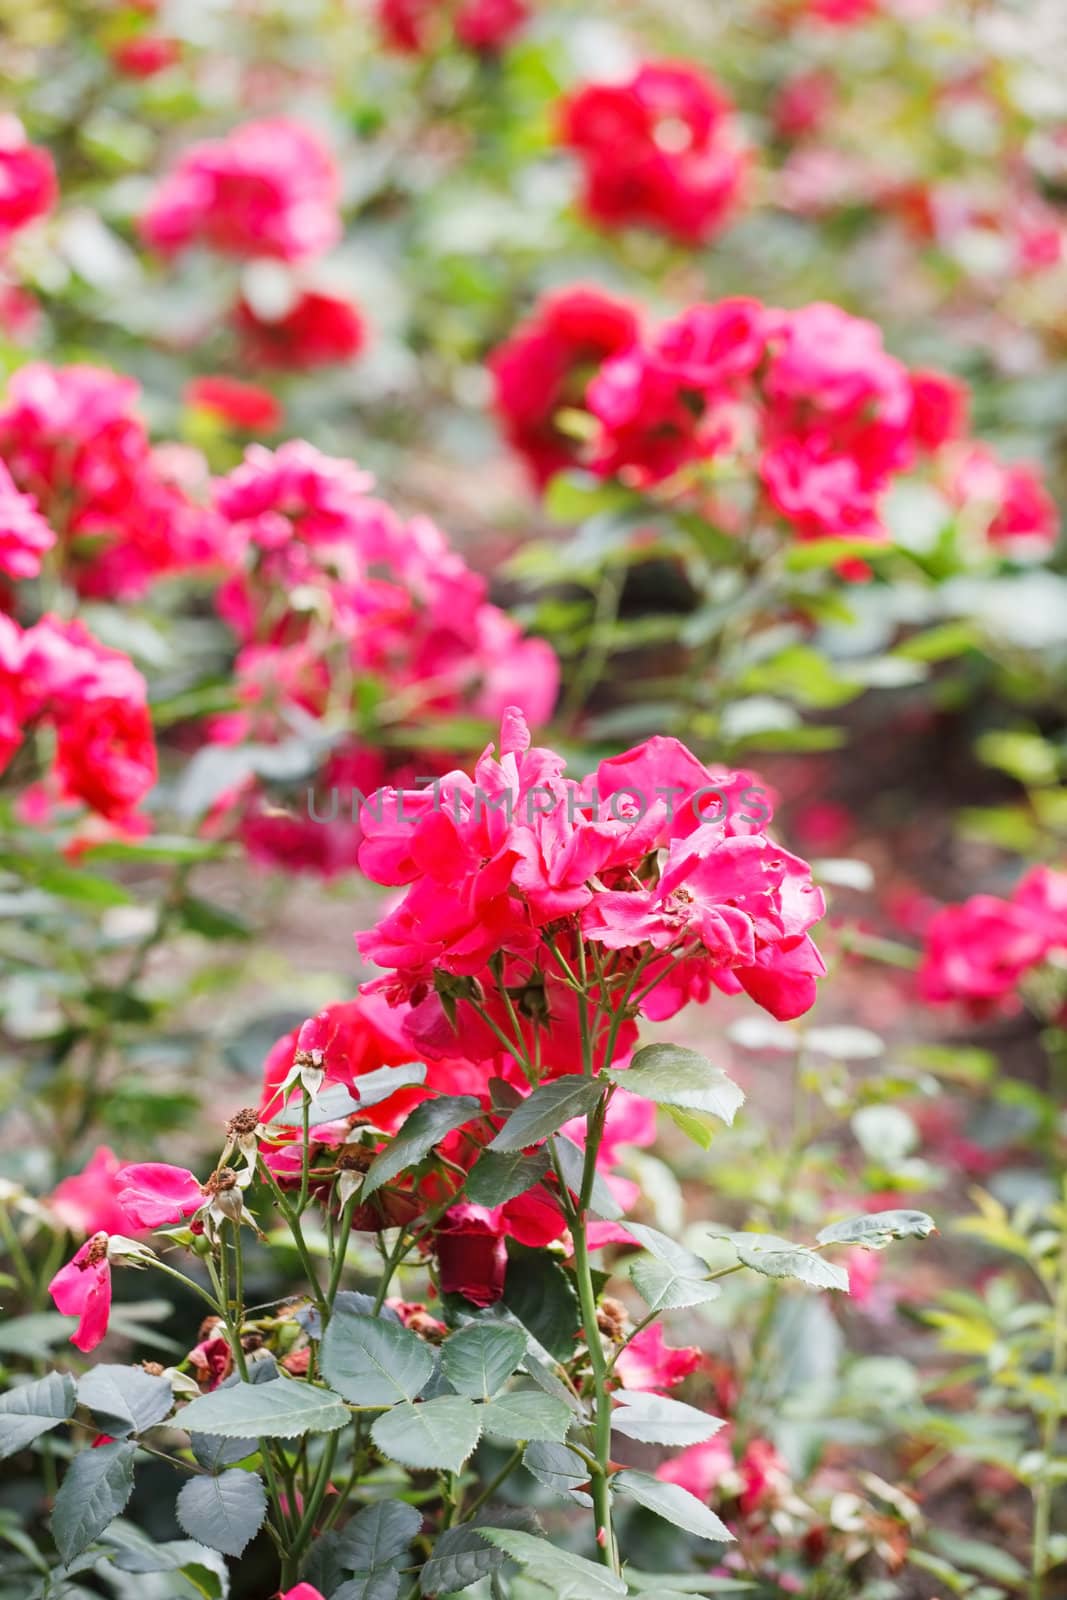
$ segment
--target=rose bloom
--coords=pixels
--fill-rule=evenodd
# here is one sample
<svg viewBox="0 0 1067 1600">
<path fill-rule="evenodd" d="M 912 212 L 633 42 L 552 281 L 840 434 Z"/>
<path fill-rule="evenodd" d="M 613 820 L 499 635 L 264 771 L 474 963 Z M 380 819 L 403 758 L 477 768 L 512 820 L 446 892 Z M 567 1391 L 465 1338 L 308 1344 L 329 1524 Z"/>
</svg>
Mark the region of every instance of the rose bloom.
<svg viewBox="0 0 1067 1600">
<path fill-rule="evenodd" d="M 267 318 L 258 314 L 247 301 L 240 300 L 231 317 L 239 340 L 242 358 L 250 368 L 299 371 L 352 360 L 364 349 L 367 339 L 366 324 L 355 306 L 342 298 L 322 291 L 307 290 L 301 293 L 290 308 L 278 318 Z"/>
<path fill-rule="evenodd" d="M 20 493 L 4 463 L 0 459 L 0 572 L 14 579 L 34 578 L 40 573 L 42 556 L 56 544 L 56 535 L 38 511 L 34 497 Z"/>
<path fill-rule="evenodd" d="M 534 312 L 491 356 L 488 364 L 494 380 L 496 409 L 510 445 L 523 456 L 535 483 L 541 488 L 558 472 L 579 462 L 579 443 L 558 428 L 557 413 L 566 406 L 582 406 L 588 380 L 607 358 L 627 350 L 638 338 L 638 320 L 634 307 L 594 287 L 576 286 L 542 298 Z"/>
<path fill-rule="evenodd" d="M 120 73 L 133 78 L 147 79 L 165 70 L 181 59 L 182 50 L 179 41 L 165 37 L 148 34 L 142 34 L 123 41 L 115 46 L 110 53 L 113 64 Z"/>
<path fill-rule="evenodd" d="M 276 432 L 285 417 L 281 403 L 267 390 L 224 375 L 213 375 L 191 380 L 186 386 L 183 398 L 187 406 L 209 412 L 242 431 Z"/>
<path fill-rule="evenodd" d="M 54 164 L 48 151 L 29 142 L 21 122 L 14 115 L 2 115 L 0 119 L 0 249 L 5 248 L 14 234 L 52 208 L 58 195 Z"/>
<path fill-rule="evenodd" d="M 963 1002 L 976 1017 L 1001 1009 L 1013 1009 L 1018 1003 L 1016 991 L 1023 976 L 1043 961 L 1050 950 L 1050 930 L 1044 917 L 1025 904 L 1018 904 L 982 893 L 958 905 L 945 907 L 933 917 L 926 931 L 926 944 L 918 979 L 921 998 L 932 1003 Z"/>
<path fill-rule="evenodd" d="M 221 139 L 202 142 L 189 147 L 159 185 L 139 223 L 146 242 L 163 253 L 173 254 L 195 244 L 240 257 L 272 257 L 292 262 L 320 255 L 340 238 L 340 175 L 331 155 L 314 131 L 291 119 L 281 117 L 244 124 Z"/>
<path fill-rule="evenodd" d="M 578 153 L 584 176 L 582 207 L 591 221 L 608 229 L 631 225 L 655 228 L 687 244 L 703 244 L 722 228 L 738 201 L 747 163 L 728 99 L 710 79 L 686 62 L 645 63 L 627 82 L 587 84 L 563 102 L 560 115 L 560 141 Z"/>
</svg>

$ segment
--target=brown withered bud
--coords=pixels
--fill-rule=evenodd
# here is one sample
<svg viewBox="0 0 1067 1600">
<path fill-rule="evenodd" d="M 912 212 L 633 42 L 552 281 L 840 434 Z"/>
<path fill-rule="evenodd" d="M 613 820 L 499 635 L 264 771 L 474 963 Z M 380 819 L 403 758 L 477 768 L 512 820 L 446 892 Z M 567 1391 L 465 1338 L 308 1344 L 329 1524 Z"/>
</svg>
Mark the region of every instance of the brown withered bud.
<svg viewBox="0 0 1067 1600">
<path fill-rule="evenodd" d="M 235 1140 L 240 1136 L 254 1133 L 259 1123 L 259 1117 L 255 1108 L 244 1108 L 235 1113 L 226 1124 L 226 1135 L 229 1140 Z"/>
<path fill-rule="evenodd" d="M 224 1193 L 236 1188 L 238 1181 L 238 1176 L 235 1170 L 227 1166 L 219 1168 L 213 1176 L 215 1193 Z"/>
<path fill-rule="evenodd" d="M 150 1376 L 161 1376 L 165 1369 L 161 1363 L 153 1361 L 144 1361 L 141 1365 L 143 1371 Z"/>
<path fill-rule="evenodd" d="M 241 1347 L 248 1354 L 261 1348 L 264 1343 L 264 1335 L 258 1330 L 253 1329 L 243 1333 L 241 1337 Z"/>
<path fill-rule="evenodd" d="M 364 1172 L 368 1170 L 376 1155 L 375 1151 L 361 1144 L 354 1143 L 341 1146 L 337 1153 L 336 1166 L 338 1170 Z"/>
<path fill-rule="evenodd" d="M 222 1319 L 215 1315 L 209 1315 L 203 1319 L 198 1332 L 198 1343 L 206 1342 L 222 1324 Z"/>
<path fill-rule="evenodd" d="M 610 1298 L 605 1298 L 598 1309 L 597 1322 L 600 1332 L 616 1343 L 620 1343 L 623 1339 L 628 1318 L 626 1307 L 620 1301 Z"/>
</svg>

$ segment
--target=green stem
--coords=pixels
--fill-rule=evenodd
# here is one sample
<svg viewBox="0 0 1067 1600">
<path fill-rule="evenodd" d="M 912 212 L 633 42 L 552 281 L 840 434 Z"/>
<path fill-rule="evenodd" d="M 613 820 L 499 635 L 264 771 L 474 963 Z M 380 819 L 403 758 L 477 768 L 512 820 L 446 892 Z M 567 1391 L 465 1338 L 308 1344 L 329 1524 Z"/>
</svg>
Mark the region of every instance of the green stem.
<svg viewBox="0 0 1067 1600">
<path fill-rule="evenodd" d="M 1032 1600 L 1042 1600 L 1045 1592 L 1044 1579 L 1048 1569 L 1054 1490 L 1053 1463 L 1063 1412 L 1062 1398 L 1067 1374 L 1067 1216 L 1062 1225 L 1054 1296 L 1053 1337 L 1049 1391 L 1050 1399 L 1042 1432 L 1042 1476 L 1036 1492 L 1031 1593 Z M 1064 1186 L 1064 1201 L 1067 1209 L 1067 1185 Z"/>
</svg>

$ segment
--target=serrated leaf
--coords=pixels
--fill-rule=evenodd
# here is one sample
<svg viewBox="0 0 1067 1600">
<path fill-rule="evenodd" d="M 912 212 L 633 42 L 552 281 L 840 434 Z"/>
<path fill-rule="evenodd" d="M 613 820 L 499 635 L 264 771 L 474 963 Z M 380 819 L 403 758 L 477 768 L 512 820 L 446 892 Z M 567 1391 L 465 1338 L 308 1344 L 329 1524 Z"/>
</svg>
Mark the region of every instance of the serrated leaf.
<svg viewBox="0 0 1067 1600">
<path fill-rule="evenodd" d="M 481 1102 L 476 1096 L 446 1096 L 423 1102 L 414 1109 L 386 1149 L 377 1156 L 366 1173 L 361 1193 L 364 1200 L 397 1175 L 418 1164 L 445 1136 L 482 1115 Z"/>
<path fill-rule="evenodd" d="M 503 1551 L 495 1549 L 482 1538 L 478 1529 L 470 1526 L 460 1526 L 444 1531 L 436 1542 L 433 1555 L 423 1568 L 420 1577 L 420 1593 L 425 1596 L 434 1596 L 462 1591 L 505 1565 L 508 1558 Z"/>
<path fill-rule="evenodd" d="M 114 1566 L 120 1571 L 137 1574 L 177 1572 L 206 1555 L 205 1547 L 197 1541 L 186 1539 L 148 1545 L 138 1544 L 130 1548 L 118 1549 L 114 1556 Z"/>
<path fill-rule="evenodd" d="M 56 1496 L 51 1523 L 53 1536 L 62 1561 L 66 1565 L 83 1552 L 125 1508 L 133 1489 L 136 1447 L 133 1443 L 119 1442 L 81 1451 L 73 1459 Z"/>
<path fill-rule="evenodd" d="M 744 1101 L 744 1093 L 721 1068 L 715 1066 L 698 1052 L 673 1044 L 651 1044 L 637 1050 L 628 1069 L 608 1069 L 605 1076 L 630 1092 L 655 1103 L 716 1117 L 729 1125 Z"/>
<path fill-rule="evenodd" d="M 631 1268 L 632 1281 L 652 1310 L 680 1309 L 708 1302 L 720 1293 L 719 1286 L 710 1280 L 710 1267 L 704 1259 L 659 1231 L 646 1225 L 627 1222 L 626 1230 L 654 1259 L 640 1258 Z"/>
<path fill-rule="evenodd" d="M 178 1522 L 187 1535 L 210 1548 L 228 1556 L 239 1557 L 263 1524 L 267 1513 L 267 1500 L 262 1482 L 255 1473 L 233 1469 L 216 1476 L 197 1476 L 184 1484 L 178 1496 L 175 1509 Z"/>
<path fill-rule="evenodd" d="M 402 1465 L 416 1470 L 431 1469 L 456 1472 L 460 1469 L 473 1451 L 481 1434 L 481 1408 L 463 1396 L 444 1396 L 415 1405 L 405 1401 L 376 1419 L 371 1430 L 372 1439 L 379 1450 Z"/>
<path fill-rule="evenodd" d="M 481 1531 L 484 1539 L 504 1552 L 526 1570 L 536 1580 L 546 1585 L 556 1600 L 612 1600 L 627 1593 L 625 1584 L 607 1569 L 537 1537 L 517 1531 L 487 1528 Z"/>
<path fill-rule="evenodd" d="M 481 1408 L 483 1430 L 490 1435 L 515 1441 L 563 1442 L 573 1419 L 570 1407 L 537 1389 L 513 1391 L 492 1400 Z"/>
<path fill-rule="evenodd" d="M 520 1151 L 503 1154 L 487 1150 L 479 1158 L 468 1174 L 465 1186 L 465 1197 L 473 1203 L 489 1207 L 499 1206 L 527 1191 L 545 1178 L 550 1166 L 547 1156 L 542 1150 L 527 1156 Z"/>
<path fill-rule="evenodd" d="M 504 1153 L 520 1151 L 547 1138 L 571 1119 L 591 1114 L 608 1086 L 602 1079 L 567 1075 L 539 1086 L 514 1110 L 487 1148 Z"/>
<path fill-rule="evenodd" d="M 640 1472 L 627 1470 L 612 1477 L 613 1492 L 627 1495 L 677 1528 L 714 1542 L 732 1542 L 734 1537 L 722 1521 L 705 1504 L 679 1485 L 662 1481 Z"/>
<path fill-rule="evenodd" d="M 704 1442 L 712 1438 L 724 1425 L 723 1421 L 680 1401 L 650 1393 L 619 1390 L 612 1396 L 617 1405 L 612 1414 L 612 1429 L 638 1442 L 684 1447 Z"/>
<path fill-rule="evenodd" d="M 480 1322 L 470 1324 L 450 1336 L 441 1348 L 441 1359 L 445 1376 L 460 1394 L 487 1401 L 500 1390 L 522 1361 L 526 1351 L 527 1341 L 524 1332 L 516 1326 Z"/>
<path fill-rule="evenodd" d="M 331 1595 L 344 1583 L 350 1570 L 340 1558 L 342 1535 L 336 1531 L 329 1531 L 316 1538 L 308 1551 L 300 1571 L 301 1579 L 323 1595 Z"/>
<path fill-rule="evenodd" d="M 289 1438 L 308 1433 L 333 1432 L 347 1424 L 351 1414 L 336 1394 L 301 1381 L 278 1380 L 261 1384 L 240 1382 L 232 1387 L 221 1387 L 194 1400 L 179 1413 L 178 1420 L 183 1428 L 226 1438 Z"/>
<path fill-rule="evenodd" d="M 76 1403 L 74 1379 L 70 1375 L 53 1372 L 40 1379 L 11 1389 L 0 1397 L 0 1460 L 7 1458 L 73 1415 Z"/>
<path fill-rule="evenodd" d="M 357 1575 L 347 1581 L 338 1589 L 333 1592 L 330 1600 L 396 1600 L 400 1593 L 401 1577 L 398 1571 L 381 1570 L 374 1572 Z"/>
<path fill-rule="evenodd" d="M 541 1484 L 558 1494 L 570 1496 L 582 1504 L 592 1505 L 591 1497 L 582 1489 L 589 1481 L 589 1468 L 578 1453 L 566 1444 L 537 1441 L 529 1443 L 523 1455 L 523 1465 Z"/>
<path fill-rule="evenodd" d="M 323 1337 L 320 1349 L 320 1367 L 324 1376 L 340 1395 L 356 1404 L 389 1406 L 398 1401 L 415 1399 L 434 1373 L 434 1358 L 431 1349 L 413 1333 L 398 1323 L 341 1308 L 335 1310 Z"/>
<path fill-rule="evenodd" d="M 753 1233 L 735 1233 L 728 1236 L 742 1264 L 772 1278 L 795 1278 L 811 1287 L 849 1292 L 848 1271 L 826 1260 L 813 1250 L 776 1236 Z"/>
<path fill-rule="evenodd" d="M 347 1569 L 361 1573 L 370 1573 L 386 1565 L 405 1553 L 422 1528 L 422 1514 L 416 1508 L 401 1501 L 381 1500 L 363 1508 L 345 1527 L 337 1548 L 337 1557 Z"/>
<path fill-rule="evenodd" d="M 217 1472 L 233 1465 L 258 1451 L 258 1440 L 252 1437 L 239 1437 L 231 1439 L 196 1432 L 190 1435 L 190 1444 L 195 1458 L 199 1465 L 212 1472 Z"/>
<path fill-rule="evenodd" d="M 892 1241 L 912 1237 L 924 1239 L 937 1231 L 933 1219 L 924 1212 L 909 1210 L 890 1210 L 882 1212 L 864 1214 L 846 1219 L 823 1228 L 816 1237 L 819 1244 L 854 1244 L 869 1250 L 885 1249 Z"/>
<path fill-rule="evenodd" d="M 145 1431 L 161 1421 L 172 1409 L 173 1397 L 170 1381 L 165 1377 L 151 1375 L 140 1368 L 105 1364 L 93 1368 L 80 1379 L 77 1386 L 78 1403 L 88 1409 L 106 1433 L 115 1437 Z"/>
<path fill-rule="evenodd" d="M 528 1511 L 497 1509 L 482 1514 L 476 1522 L 447 1529 L 437 1539 L 430 1559 L 420 1573 L 420 1593 L 426 1597 L 461 1591 L 504 1567 L 509 1559 L 504 1552 L 492 1546 L 481 1537 L 480 1529 L 486 1526 L 507 1527 L 536 1521 Z"/>
</svg>

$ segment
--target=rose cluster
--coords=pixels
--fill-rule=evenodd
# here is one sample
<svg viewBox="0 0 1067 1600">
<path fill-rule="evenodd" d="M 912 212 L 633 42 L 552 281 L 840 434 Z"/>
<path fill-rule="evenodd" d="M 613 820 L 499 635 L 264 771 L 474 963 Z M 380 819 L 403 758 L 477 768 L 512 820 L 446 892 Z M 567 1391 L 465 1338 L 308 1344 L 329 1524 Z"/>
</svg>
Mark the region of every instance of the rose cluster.
<svg viewBox="0 0 1067 1600">
<path fill-rule="evenodd" d="M 215 722 L 212 736 L 219 742 L 279 740 L 299 725 L 317 729 L 330 749 L 318 774 L 319 791 L 328 796 L 325 820 L 271 813 L 246 794 L 243 831 L 246 842 L 262 859 L 329 873 L 353 867 L 361 835 L 358 823 L 329 817 L 343 788 L 368 794 L 398 770 L 412 772 L 405 760 L 388 767 L 383 754 L 350 735 L 373 684 L 377 723 L 426 727 L 458 713 L 493 720 L 516 699 L 534 721 L 544 721 L 553 709 L 558 681 L 557 659 L 543 641 L 525 638 L 517 624 L 487 600 L 485 580 L 470 569 L 436 526 L 424 516 L 406 520 L 370 493 L 373 480 L 349 461 L 328 457 L 303 441 L 290 441 L 274 452 L 252 445 L 242 464 L 216 486 L 215 507 L 224 525 L 233 574 L 219 590 L 218 609 L 240 642 L 235 672 L 242 710 Z"/>
<path fill-rule="evenodd" d="M 636 1015 L 665 1019 L 715 991 L 748 994 L 778 1018 L 796 1017 L 811 1006 L 823 964 L 808 931 L 825 910 L 807 864 L 770 841 L 757 818 L 731 803 L 731 793 L 748 786 L 747 774 L 709 771 L 679 741 L 659 737 L 599 765 L 592 790 L 566 781 L 562 757 L 532 746 L 522 713 L 512 707 L 504 714 L 498 757 L 487 749 L 471 777 L 452 772 L 428 790 L 397 794 L 363 810 L 360 867 L 373 882 L 407 888 L 402 901 L 357 941 L 361 954 L 391 972 L 369 987 L 412 1006 L 405 1027 L 414 1048 L 431 1057 L 454 1050 L 458 1026 L 465 1054 L 478 1060 L 493 1055 L 509 1028 L 518 1030 L 539 1076 L 581 1070 L 580 1038 L 594 1029 L 593 1056 L 601 1067 L 634 1043 Z M 576 973 L 593 958 L 612 977 L 600 987 L 595 1016 Z"/>
<path fill-rule="evenodd" d="M 113 824 L 130 828 L 137 821 L 132 814 L 156 779 L 156 754 L 144 680 L 125 655 L 101 645 L 81 623 L 46 616 L 25 631 L 11 618 L 0 613 L 0 770 L 7 770 L 29 736 L 46 725 L 55 737 L 51 768 L 41 788 L 24 791 L 21 804 L 37 817 L 53 802 L 86 806 Z"/>
<path fill-rule="evenodd" d="M 366 330 L 358 310 L 346 300 L 307 280 L 306 269 L 340 240 L 342 234 L 340 169 L 316 133 L 293 119 L 280 117 L 244 124 L 222 138 L 199 143 L 186 150 L 158 186 L 139 222 L 147 244 L 168 257 L 195 245 L 244 261 L 271 259 L 292 269 L 285 285 L 273 284 L 269 305 L 246 291 L 239 294 L 230 318 L 243 364 L 262 369 L 301 370 L 351 359 L 365 346 Z"/>
<path fill-rule="evenodd" d="M 715 83 L 687 62 L 646 62 L 624 82 L 586 84 L 563 102 L 560 113 L 560 141 L 576 152 L 583 171 L 582 209 L 592 222 L 609 230 L 631 225 L 656 229 L 686 244 L 703 244 L 721 230 L 738 203 L 748 162 L 729 101 Z"/>
<path fill-rule="evenodd" d="M 937 1004 L 960 1002 L 976 1017 L 1018 1008 L 1018 987 L 1027 977 L 1052 962 L 1062 967 L 1067 956 L 1067 873 L 1040 866 L 1027 872 L 1007 899 L 988 894 L 975 895 L 960 904 L 947 906 L 935 914 L 928 925 L 919 982 L 922 999 Z"/>
<path fill-rule="evenodd" d="M 0 409 L 0 461 L 7 469 L 0 481 L 0 565 L 13 577 L 32 577 L 39 571 L 41 555 L 59 539 L 62 574 L 85 595 L 123 600 L 139 596 L 157 576 L 202 565 L 219 557 L 220 523 L 193 492 L 206 482 L 206 468 L 195 451 L 151 446 L 144 422 L 137 413 L 138 383 L 106 369 L 85 365 L 58 367 L 35 361 L 15 371 Z M 14 496 L 9 478 L 24 497 Z"/>
<path fill-rule="evenodd" d="M 451 1053 L 430 1059 L 420 1082 L 399 1089 L 363 1115 L 356 1113 L 313 1128 L 311 1167 L 324 1200 L 336 1179 L 340 1204 L 354 1191 L 373 1158 L 381 1135 L 394 1135 L 417 1105 L 444 1095 L 470 1097 L 470 1116 L 463 1126 L 444 1136 L 438 1146 L 440 1160 L 427 1176 L 404 1171 L 351 1212 L 351 1227 L 369 1232 L 408 1224 L 431 1208 L 440 1215 L 425 1239 L 440 1294 L 459 1294 L 475 1305 L 491 1305 L 502 1296 L 507 1263 L 506 1240 L 535 1249 L 568 1240 L 568 1225 L 553 1175 L 498 1205 L 482 1205 L 460 1195 L 466 1177 L 504 1121 L 504 1105 L 494 1097 L 504 1093 L 513 1104 L 529 1087 L 518 1061 L 497 1040 L 493 1058 L 472 1060 L 460 1053 L 465 1043 L 453 1038 Z M 278 1041 L 266 1060 L 260 1118 L 271 1144 L 263 1159 L 282 1187 L 300 1182 L 302 1161 L 299 1127 L 268 1123 L 293 1099 L 294 1087 L 311 1060 L 319 1064 L 324 1086 L 343 1085 L 358 1101 L 362 1083 L 385 1066 L 398 1067 L 411 1058 L 407 1005 L 391 1008 L 380 996 L 363 994 L 354 1001 L 332 1006 Z M 640 1198 L 637 1186 L 617 1171 L 626 1148 L 648 1147 L 655 1139 L 655 1111 L 650 1103 L 620 1090 L 609 1105 L 596 1166 L 619 1206 L 626 1211 Z M 592 1225 L 594 1246 L 630 1242 L 623 1228 L 609 1222 Z M 575 1118 L 561 1132 L 584 1148 L 586 1119 Z"/>
<path fill-rule="evenodd" d="M 633 307 L 593 288 L 574 288 L 549 297 L 491 358 L 497 406 L 507 436 L 541 485 L 569 464 L 644 490 L 709 467 L 728 469 L 749 497 L 749 517 L 783 524 L 801 540 L 847 537 L 875 541 L 886 537 L 881 501 L 896 479 L 925 458 L 933 460 L 949 498 L 960 509 L 979 508 L 988 541 L 1015 554 L 1048 546 L 1058 532 L 1054 508 L 1033 468 L 1001 464 L 985 447 L 958 443 L 966 427 L 966 392 L 955 380 L 935 371 L 911 371 L 885 349 L 877 326 L 823 302 L 784 312 L 743 296 L 695 306 L 647 333 Z M 572 427 L 575 411 L 586 414 L 582 428 Z M 737 517 L 723 502 L 723 525 Z"/>
</svg>

